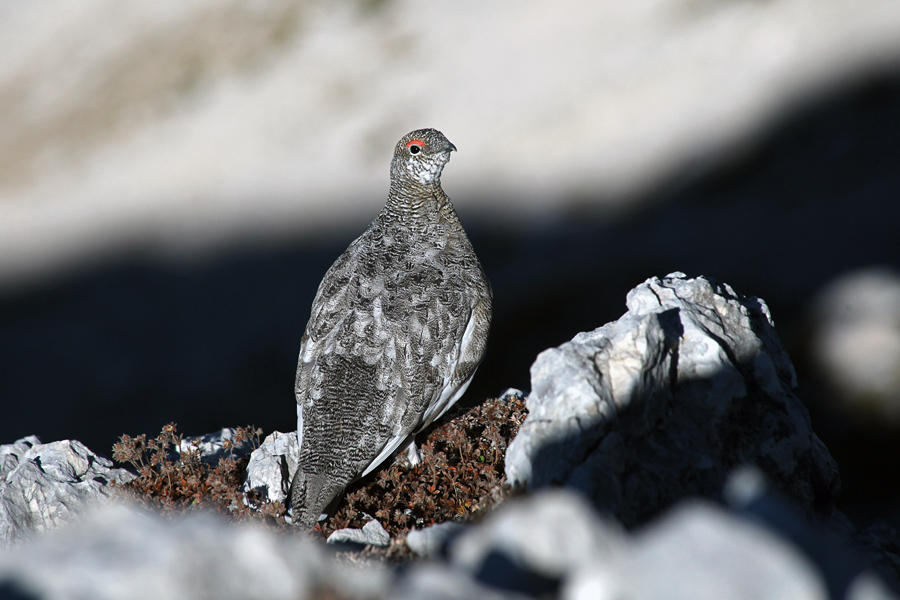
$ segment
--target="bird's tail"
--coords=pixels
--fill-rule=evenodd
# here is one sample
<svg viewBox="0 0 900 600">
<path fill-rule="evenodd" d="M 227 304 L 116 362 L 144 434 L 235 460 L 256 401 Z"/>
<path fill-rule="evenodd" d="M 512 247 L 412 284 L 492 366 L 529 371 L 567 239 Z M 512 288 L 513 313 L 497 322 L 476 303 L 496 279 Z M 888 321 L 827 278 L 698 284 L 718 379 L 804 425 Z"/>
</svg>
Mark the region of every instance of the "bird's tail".
<svg viewBox="0 0 900 600">
<path fill-rule="evenodd" d="M 303 467 L 299 465 L 291 481 L 290 494 L 292 520 L 296 525 L 306 528 L 312 528 L 318 520 L 324 517 L 340 497 L 347 484 L 336 481 L 325 473 L 311 474 L 304 472 Z"/>
</svg>

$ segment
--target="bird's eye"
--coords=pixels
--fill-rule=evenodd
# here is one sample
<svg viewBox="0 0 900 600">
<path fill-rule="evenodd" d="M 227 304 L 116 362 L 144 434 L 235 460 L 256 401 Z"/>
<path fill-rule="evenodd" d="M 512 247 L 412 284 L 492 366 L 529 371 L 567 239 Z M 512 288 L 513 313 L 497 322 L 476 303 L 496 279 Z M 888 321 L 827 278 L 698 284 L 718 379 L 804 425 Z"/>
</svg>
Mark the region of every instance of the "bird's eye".
<svg viewBox="0 0 900 600">
<path fill-rule="evenodd" d="M 418 140 L 411 140 L 407 145 L 408 150 L 411 154 L 415 155 L 423 151 L 423 143 Z"/>
</svg>

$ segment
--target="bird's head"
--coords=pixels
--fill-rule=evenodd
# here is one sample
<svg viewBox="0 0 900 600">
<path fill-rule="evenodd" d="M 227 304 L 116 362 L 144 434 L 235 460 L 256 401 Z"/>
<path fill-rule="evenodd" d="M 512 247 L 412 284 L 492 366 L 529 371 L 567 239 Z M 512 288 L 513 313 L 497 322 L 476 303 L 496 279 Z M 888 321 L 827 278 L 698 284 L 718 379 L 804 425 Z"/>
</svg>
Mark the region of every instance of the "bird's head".
<svg viewBox="0 0 900 600">
<path fill-rule="evenodd" d="M 439 184 L 441 172 L 444 166 L 449 160 L 451 151 L 455 151 L 456 147 L 439 131 L 431 128 L 416 130 L 407 134 L 397 143 L 391 165 L 391 180 L 412 180 L 424 185 Z"/>
</svg>

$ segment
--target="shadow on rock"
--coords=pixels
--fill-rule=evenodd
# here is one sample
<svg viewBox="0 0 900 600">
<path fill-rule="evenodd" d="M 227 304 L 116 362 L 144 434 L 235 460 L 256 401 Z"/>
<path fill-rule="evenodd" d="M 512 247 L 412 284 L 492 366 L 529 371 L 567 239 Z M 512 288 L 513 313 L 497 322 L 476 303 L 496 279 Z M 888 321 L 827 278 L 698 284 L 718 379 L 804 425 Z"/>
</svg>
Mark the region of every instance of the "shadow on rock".
<svg viewBox="0 0 900 600">
<path fill-rule="evenodd" d="M 628 311 L 622 318 L 540 354 L 532 367 L 532 391 L 527 402 L 529 414 L 507 452 L 506 472 L 510 482 L 533 489 L 562 484 L 582 491 L 601 509 L 629 528 L 648 521 L 682 498 L 697 496 L 719 498 L 729 473 L 739 465 L 755 465 L 804 511 L 824 521 L 830 517 L 840 485 L 837 465 L 812 429 L 806 409 L 792 390 L 797 384 L 794 369 L 774 329 L 764 300 L 747 297 L 707 278 L 689 279 L 677 272 L 663 279 L 651 278 L 628 294 Z"/>
</svg>

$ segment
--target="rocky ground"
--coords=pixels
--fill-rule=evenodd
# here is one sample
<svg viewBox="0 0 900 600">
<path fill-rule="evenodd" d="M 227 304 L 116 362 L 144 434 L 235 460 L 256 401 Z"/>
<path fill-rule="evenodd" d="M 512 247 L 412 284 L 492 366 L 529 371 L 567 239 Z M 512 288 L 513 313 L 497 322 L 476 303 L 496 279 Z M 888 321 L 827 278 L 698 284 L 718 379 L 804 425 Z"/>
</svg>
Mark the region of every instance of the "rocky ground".
<svg viewBox="0 0 900 600">
<path fill-rule="evenodd" d="M 514 391 L 492 402 L 489 412 L 461 414 L 427 434 L 422 465 L 412 468 L 399 461 L 350 493 L 332 520 L 359 522 L 356 528 L 317 527 L 310 535 L 287 526 L 283 503 L 297 450 L 295 435 L 269 435 L 260 445 L 259 432 L 241 429 L 182 441 L 171 426 L 156 440 L 122 438 L 115 455 L 136 467 L 136 474 L 116 467 L 74 440 L 42 444 L 33 437 L 2 448 L 4 482 L 0 488 L 0 527 L 7 549 L 0 557 L 1 589 L 17 598 L 199 598 L 636 598 L 894 598 L 900 588 L 900 534 L 884 522 L 859 530 L 834 506 L 841 485 L 837 465 L 811 427 L 807 411 L 795 394 L 796 374 L 776 332 L 766 303 L 712 280 L 675 274 L 650 279 L 629 292 L 625 316 L 540 354 L 532 367 L 531 389 L 521 413 L 522 394 Z M 479 479 L 502 463 L 503 475 L 478 486 Z M 403 487 L 419 493 L 401 497 Z"/>
</svg>

